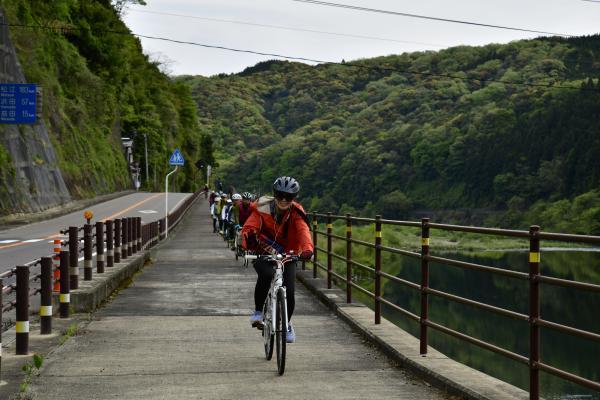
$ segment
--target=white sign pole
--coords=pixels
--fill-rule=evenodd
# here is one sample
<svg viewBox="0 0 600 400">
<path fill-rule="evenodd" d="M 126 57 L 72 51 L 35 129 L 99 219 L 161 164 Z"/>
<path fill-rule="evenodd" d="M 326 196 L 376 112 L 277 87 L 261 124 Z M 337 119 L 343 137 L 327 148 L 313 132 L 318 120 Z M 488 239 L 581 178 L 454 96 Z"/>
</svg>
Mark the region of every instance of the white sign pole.
<svg viewBox="0 0 600 400">
<path fill-rule="evenodd" d="M 166 175 L 165 184 L 165 239 L 167 238 L 168 234 L 168 180 L 169 176 L 175 172 L 179 166 L 175 166 L 175 169 Z"/>
</svg>

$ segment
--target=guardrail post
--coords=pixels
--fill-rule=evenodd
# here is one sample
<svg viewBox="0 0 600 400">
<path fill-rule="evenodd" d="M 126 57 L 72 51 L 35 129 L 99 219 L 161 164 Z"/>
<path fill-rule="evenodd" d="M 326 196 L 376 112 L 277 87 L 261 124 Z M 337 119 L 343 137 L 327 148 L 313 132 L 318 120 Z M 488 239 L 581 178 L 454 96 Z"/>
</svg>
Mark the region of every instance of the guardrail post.
<svg viewBox="0 0 600 400">
<path fill-rule="evenodd" d="M 114 222 L 114 261 L 115 263 L 119 263 L 121 259 L 121 219 L 115 219 Z"/>
<path fill-rule="evenodd" d="M 137 234 L 138 232 L 137 239 L 137 251 L 141 251 L 142 249 L 142 241 L 143 243 L 142 236 L 142 221 L 141 217 L 136 217 L 137 223 Z"/>
<path fill-rule="evenodd" d="M 128 256 L 128 243 L 127 245 L 128 239 L 128 218 L 124 218 L 120 221 L 122 221 L 122 225 L 121 246 L 121 259 L 123 260 L 127 258 Z"/>
<path fill-rule="evenodd" d="M 427 354 L 428 339 L 427 334 L 428 306 L 428 295 L 427 291 L 429 282 L 429 262 L 426 258 L 429 253 L 429 218 L 422 218 L 421 222 L 422 224 L 421 249 L 421 304 L 420 327 L 420 354 L 423 355 Z"/>
<path fill-rule="evenodd" d="M 137 241 L 139 232 L 138 231 L 137 218 L 135 217 L 131 217 L 131 227 L 132 231 L 131 240 L 132 254 L 136 254 L 138 250 L 137 245 Z"/>
<path fill-rule="evenodd" d="M 79 275 L 78 263 L 79 249 L 78 227 L 70 226 L 69 229 L 69 250 L 68 254 L 70 254 L 69 269 L 68 273 L 70 284 L 70 288 L 74 289 L 78 289 Z M 61 276 L 61 283 L 65 281 Z M 61 264 L 62 266 L 62 259 Z"/>
<path fill-rule="evenodd" d="M 59 300 L 60 306 L 59 312 L 60 318 L 68 318 L 70 310 L 70 280 L 66 277 L 68 276 L 67 271 L 71 270 L 70 269 L 70 251 L 61 251 L 60 258 L 61 280 Z"/>
<path fill-rule="evenodd" d="M 327 288 L 330 289 L 332 288 L 332 243 L 332 221 L 331 212 L 328 212 L 327 215 Z"/>
<path fill-rule="evenodd" d="M 128 217 L 126 218 L 127 222 L 127 253 L 128 257 L 133 255 L 132 243 L 133 239 L 133 231 L 134 233 L 133 226 L 133 219 L 132 217 Z"/>
<path fill-rule="evenodd" d="M 314 246 L 313 265 L 313 278 L 317 279 L 317 262 L 318 256 L 317 258 L 318 251 L 317 247 L 318 243 L 318 237 L 317 233 L 318 229 L 318 224 L 316 212 L 313 212 L 313 217 L 312 221 L 313 225 L 313 242 Z"/>
<path fill-rule="evenodd" d="M 382 239 L 381 230 L 381 215 L 376 215 L 375 226 L 375 299 L 374 303 L 375 311 L 375 324 L 380 324 L 381 320 L 381 274 L 380 276 L 381 268 L 381 243 Z"/>
<path fill-rule="evenodd" d="M 40 284 L 41 288 L 40 295 L 40 333 L 43 335 L 52 333 L 52 284 L 53 273 L 52 269 L 53 265 L 53 261 L 52 257 L 41 257 L 41 277 Z"/>
<path fill-rule="evenodd" d="M 346 302 L 351 304 L 352 300 L 352 285 L 351 287 L 352 279 L 352 241 L 352 225 L 351 214 L 347 212 L 346 217 Z"/>
<path fill-rule="evenodd" d="M 93 247 L 92 240 L 93 239 L 92 232 L 92 226 L 89 224 L 85 224 L 84 227 L 84 280 L 87 281 L 92 280 L 92 251 Z"/>
<path fill-rule="evenodd" d="M 1 380 L 1 375 L 2 355 L 2 350 L 1 352 L 2 346 L 2 337 L 3 315 L 3 307 L 4 309 L 3 302 L 3 290 L 4 286 L 2 277 L 1 279 L 0 277 L 0 382 Z"/>
<path fill-rule="evenodd" d="M 96 261 L 96 267 L 97 273 L 104 273 L 104 267 L 105 263 L 104 258 L 104 222 L 98 221 L 95 226 L 96 234 L 96 254 L 97 252 Z"/>
<path fill-rule="evenodd" d="M 106 224 L 106 267 L 109 268 L 114 266 L 114 251 L 113 220 L 107 220 L 105 224 Z"/>
<path fill-rule="evenodd" d="M 540 296 L 539 292 L 540 258 L 540 242 L 538 234 L 540 230 L 540 226 L 532 225 L 529 231 L 529 242 L 530 246 L 529 257 L 530 306 L 530 316 L 529 320 L 530 330 L 530 355 L 529 359 L 530 379 L 530 384 L 529 391 L 531 400 L 539 400 L 539 369 L 538 364 L 540 360 L 540 332 L 538 324 L 538 320 L 540 316 Z"/>
<path fill-rule="evenodd" d="M 25 266 L 17 266 L 17 272 L 16 283 L 17 283 L 16 294 L 16 355 L 28 355 L 29 335 L 29 272 L 29 267 Z"/>
</svg>

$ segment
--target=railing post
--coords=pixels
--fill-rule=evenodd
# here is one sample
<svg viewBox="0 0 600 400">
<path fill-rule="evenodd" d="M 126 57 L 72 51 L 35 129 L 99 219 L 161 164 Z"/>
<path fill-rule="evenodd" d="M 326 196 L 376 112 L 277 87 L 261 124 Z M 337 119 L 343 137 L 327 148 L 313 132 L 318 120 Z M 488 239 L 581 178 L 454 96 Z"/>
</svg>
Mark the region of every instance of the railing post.
<svg viewBox="0 0 600 400">
<path fill-rule="evenodd" d="M 539 369 L 538 364 L 540 360 L 540 334 L 538 320 L 540 317 L 540 297 L 539 290 L 540 260 L 540 244 L 539 235 L 540 227 L 534 225 L 530 227 L 529 234 L 530 249 L 529 254 L 530 311 L 529 321 L 530 329 L 530 355 L 529 359 L 530 379 L 530 385 L 529 389 L 530 395 L 530 400 L 539 400 Z"/>
<path fill-rule="evenodd" d="M 29 335 L 29 272 L 29 267 L 25 266 L 17 266 L 17 271 L 16 284 L 17 284 L 16 293 L 16 355 L 28 355 Z"/>
<path fill-rule="evenodd" d="M 128 257 L 133 255 L 133 250 L 132 246 L 134 229 L 133 228 L 133 218 L 131 217 L 127 217 L 127 253 Z"/>
<path fill-rule="evenodd" d="M 137 251 L 141 251 L 142 249 L 142 241 L 143 243 L 142 236 L 142 221 L 141 217 L 136 217 L 137 225 L 137 234 L 138 232 L 137 239 Z"/>
<path fill-rule="evenodd" d="M 106 267 L 109 268 L 114 266 L 114 225 L 112 220 L 107 220 L 105 224 L 106 226 Z"/>
<path fill-rule="evenodd" d="M 60 306 L 60 318 L 69 318 L 70 298 L 70 281 L 67 277 L 68 275 L 67 273 L 70 269 L 70 259 L 71 259 L 69 251 L 61 251 L 60 258 L 61 279 L 59 300 Z"/>
<path fill-rule="evenodd" d="M 380 276 L 381 268 L 381 243 L 382 239 L 381 230 L 381 215 L 376 215 L 375 226 L 375 300 L 374 304 L 375 310 L 375 324 L 380 324 L 381 320 L 381 274 Z"/>
<path fill-rule="evenodd" d="M 114 220 L 114 261 L 115 263 L 119 263 L 121 259 L 121 219 L 118 218 Z"/>
<path fill-rule="evenodd" d="M 420 354 L 423 355 L 427 354 L 428 339 L 427 334 L 428 306 L 428 295 L 427 291 L 429 282 L 429 262 L 426 258 L 429 253 L 429 218 L 422 218 L 421 253 L 421 304 L 420 327 Z"/>
<path fill-rule="evenodd" d="M 88 281 L 92 280 L 92 237 L 93 239 L 92 232 L 92 225 L 86 223 L 84 226 L 84 280 Z"/>
<path fill-rule="evenodd" d="M 352 285 L 351 287 L 352 279 L 352 225 L 351 214 L 347 212 L 346 217 L 346 303 L 352 303 Z"/>
<path fill-rule="evenodd" d="M 104 223 L 99 220 L 96 224 L 96 254 L 97 252 L 96 261 L 96 265 L 97 273 L 104 273 L 104 268 L 105 264 L 104 257 Z"/>
<path fill-rule="evenodd" d="M 122 225 L 121 246 L 121 259 L 123 260 L 127 259 L 128 255 L 128 219 L 124 218 L 120 221 L 122 221 Z"/>
<path fill-rule="evenodd" d="M 1 348 L 2 350 L 2 337 L 3 317 L 3 293 L 4 283 L 2 278 L 0 278 L 0 380 L 1 382 L 1 377 L 2 353 Z"/>
<path fill-rule="evenodd" d="M 332 268 L 333 270 L 332 261 L 332 221 L 331 212 L 328 212 L 327 215 L 327 288 L 330 289 L 332 288 Z"/>
<path fill-rule="evenodd" d="M 131 230 L 130 240 L 131 246 L 131 253 L 132 255 L 137 253 L 137 243 L 136 245 L 137 237 L 137 229 L 136 218 L 132 217 L 129 218 L 131 226 L 130 228 Z"/>
<path fill-rule="evenodd" d="M 70 226 L 69 229 L 69 250 L 68 254 L 70 254 L 69 267 L 69 272 L 68 272 L 70 284 L 70 288 L 74 289 L 78 289 L 79 273 L 78 264 L 79 248 L 78 227 Z M 61 283 L 65 281 L 61 276 Z M 61 264 L 62 266 L 62 259 Z"/>
<path fill-rule="evenodd" d="M 313 242 L 314 246 L 313 265 L 313 278 L 317 279 L 317 262 L 318 248 L 317 250 L 318 242 L 318 237 L 317 233 L 318 229 L 318 224 L 316 212 L 313 212 Z"/>
<path fill-rule="evenodd" d="M 52 272 L 53 262 L 52 257 L 42 257 L 41 259 L 40 302 L 40 333 L 43 335 L 52 333 L 52 286 L 53 270 Z"/>
</svg>

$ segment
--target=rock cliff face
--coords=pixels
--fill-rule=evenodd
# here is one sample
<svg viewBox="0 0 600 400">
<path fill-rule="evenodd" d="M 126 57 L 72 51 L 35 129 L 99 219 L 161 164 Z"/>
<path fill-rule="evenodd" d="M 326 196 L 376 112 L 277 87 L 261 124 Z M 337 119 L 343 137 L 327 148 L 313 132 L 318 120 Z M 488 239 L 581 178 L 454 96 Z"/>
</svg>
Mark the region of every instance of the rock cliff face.
<svg viewBox="0 0 600 400">
<path fill-rule="evenodd" d="M 4 152 L 5 163 L 0 163 L 0 215 L 35 212 L 41 211 L 70 201 L 71 197 L 59 169 L 54 148 L 49 138 L 48 131 L 41 119 L 34 125 L 0 125 L 0 161 Z M 3 24 L 0 28 L 0 83 L 27 83 L 11 42 L 3 13 L 0 9 L 0 20 Z"/>
</svg>

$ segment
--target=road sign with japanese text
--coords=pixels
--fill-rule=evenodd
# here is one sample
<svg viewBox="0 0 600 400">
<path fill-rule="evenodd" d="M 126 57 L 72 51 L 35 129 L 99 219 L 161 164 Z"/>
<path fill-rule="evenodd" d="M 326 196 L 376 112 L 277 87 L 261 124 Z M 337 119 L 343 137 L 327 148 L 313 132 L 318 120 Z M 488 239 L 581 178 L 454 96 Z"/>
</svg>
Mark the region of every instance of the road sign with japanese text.
<svg viewBox="0 0 600 400">
<path fill-rule="evenodd" d="M 0 84 L 0 123 L 7 124 L 32 124 L 36 122 L 36 116 L 37 88 L 36 84 Z"/>
</svg>

